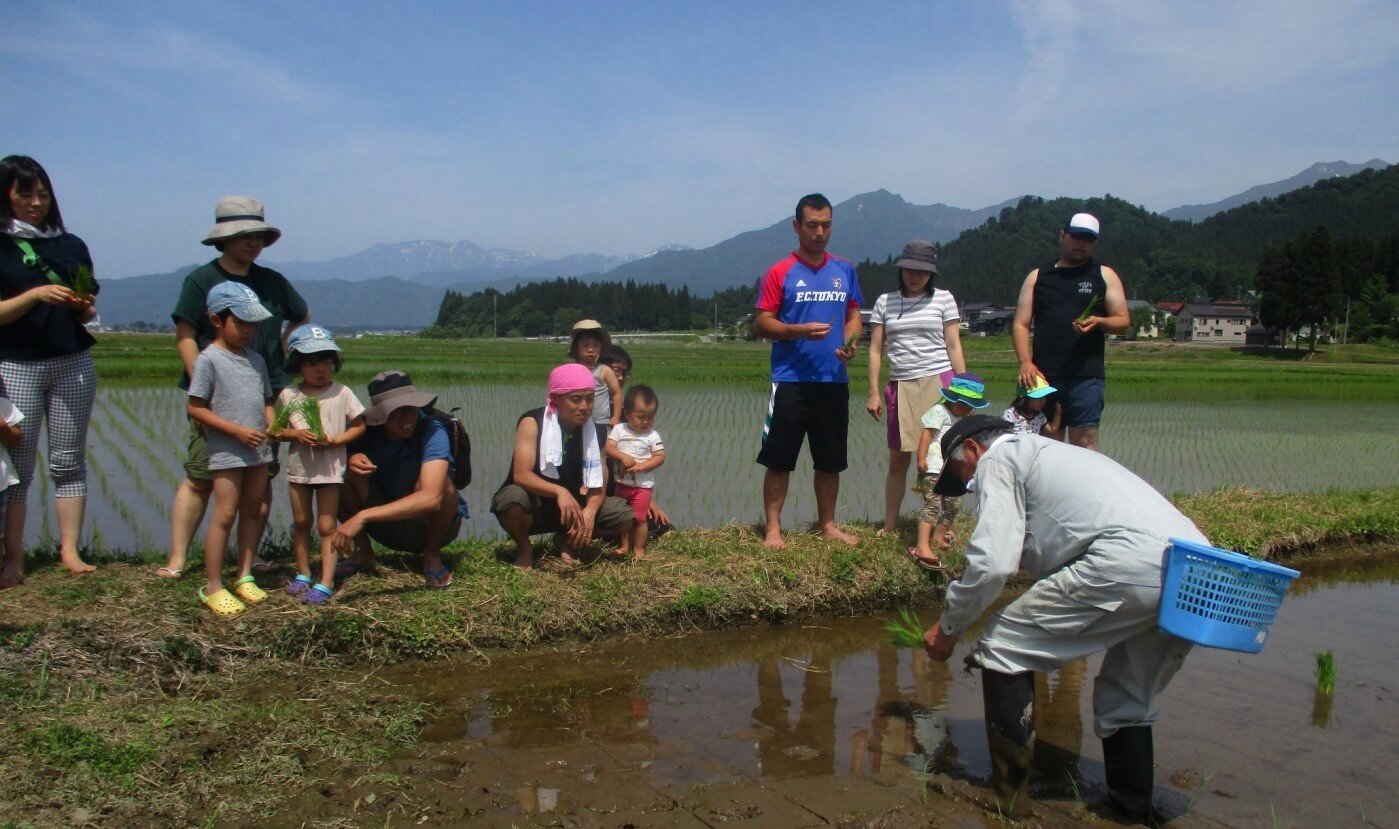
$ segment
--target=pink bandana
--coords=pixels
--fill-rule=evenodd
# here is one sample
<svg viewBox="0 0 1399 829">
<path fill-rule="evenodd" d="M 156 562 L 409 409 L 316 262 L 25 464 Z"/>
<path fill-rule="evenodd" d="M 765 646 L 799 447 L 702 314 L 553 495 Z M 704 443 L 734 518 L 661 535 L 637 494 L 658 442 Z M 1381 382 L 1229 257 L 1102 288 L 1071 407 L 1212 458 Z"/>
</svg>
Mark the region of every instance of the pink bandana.
<svg viewBox="0 0 1399 829">
<path fill-rule="evenodd" d="M 554 396 L 582 390 L 593 390 L 595 386 L 595 381 L 591 372 L 584 366 L 578 363 L 569 363 L 558 366 L 552 370 L 549 377 L 548 388 L 549 401 L 546 406 L 546 410 L 554 410 L 553 401 Z"/>
</svg>

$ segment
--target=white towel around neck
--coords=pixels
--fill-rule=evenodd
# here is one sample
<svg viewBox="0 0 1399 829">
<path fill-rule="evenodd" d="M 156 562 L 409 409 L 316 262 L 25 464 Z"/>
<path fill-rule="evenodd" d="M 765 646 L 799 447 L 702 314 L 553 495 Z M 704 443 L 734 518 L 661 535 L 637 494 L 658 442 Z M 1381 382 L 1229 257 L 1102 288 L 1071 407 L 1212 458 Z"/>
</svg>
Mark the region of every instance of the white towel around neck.
<svg viewBox="0 0 1399 829">
<path fill-rule="evenodd" d="M 538 461 L 539 475 L 552 480 L 558 480 L 560 476 L 559 468 L 563 461 L 564 447 L 563 432 L 558 420 L 557 411 L 547 405 L 541 421 L 540 454 Z M 603 476 L 600 449 L 595 425 L 590 420 L 581 426 L 583 445 L 582 461 L 584 486 L 590 489 L 603 487 Z"/>
</svg>

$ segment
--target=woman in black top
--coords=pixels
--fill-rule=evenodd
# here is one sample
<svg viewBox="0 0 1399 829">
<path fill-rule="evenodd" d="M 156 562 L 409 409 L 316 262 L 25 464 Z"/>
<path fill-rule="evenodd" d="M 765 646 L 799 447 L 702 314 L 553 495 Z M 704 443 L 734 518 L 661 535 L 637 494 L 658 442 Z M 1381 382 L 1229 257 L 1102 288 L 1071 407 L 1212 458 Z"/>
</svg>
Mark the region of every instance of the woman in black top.
<svg viewBox="0 0 1399 829">
<path fill-rule="evenodd" d="M 92 260 L 81 238 L 66 232 L 49 176 L 32 158 L 12 155 L 0 160 L 0 302 L 0 389 L 24 416 L 20 424 L 23 440 L 11 453 L 18 482 L 4 491 L 4 564 L 0 574 L 0 589 L 23 582 L 23 551 L 27 493 L 34 473 L 40 428 L 47 417 L 48 461 L 57 496 L 56 509 L 62 564 L 75 574 L 95 569 L 80 558 L 78 548 L 86 502 L 86 436 L 96 390 L 96 378 L 89 350 L 95 340 L 83 326 L 95 317 L 96 282 L 91 280 Z M 79 279 L 79 269 L 86 269 L 89 280 Z"/>
</svg>

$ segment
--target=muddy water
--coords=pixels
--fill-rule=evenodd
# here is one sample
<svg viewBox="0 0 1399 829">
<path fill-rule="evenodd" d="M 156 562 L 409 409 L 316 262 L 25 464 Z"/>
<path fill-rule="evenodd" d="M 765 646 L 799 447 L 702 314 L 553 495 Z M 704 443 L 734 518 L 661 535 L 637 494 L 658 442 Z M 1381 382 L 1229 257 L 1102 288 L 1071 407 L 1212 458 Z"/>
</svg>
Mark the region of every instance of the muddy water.
<svg viewBox="0 0 1399 829">
<path fill-rule="evenodd" d="M 704 633 L 662 640 L 615 643 L 581 652 L 562 650 L 497 660 L 407 668 L 384 677 L 447 712 L 427 728 L 408 773 L 436 775 L 452 794 L 434 796 L 433 822 L 694 825 L 725 823 L 785 827 L 879 819 L 885 824 L 981 825 L 984 815 L 955 797 L 977 792 L 988 771 L 978 680 L 956 668 L 886 644 L 882 619 L 846 618 L 809 625 Z M 1394 691 L 1399 680 L 1399 648 L 1389 623 L 1399 596 L 1399 569 L 1362 552 L 1301 568 L 1314 574 L 1293 588 L 1263 654 L 1250 656 L 1198 648 L 1162 699 L 1157 735 L 1157 804 L 1181 826 L 1392 826 L 1399 822 L 1399 792 L 1393 784 L 1399 753 Z M 1091 728 L 1091 690 L 1097 659 L 1039 678 L 1036 796 L 1046 826 L 1099 822 L 1084 806 L 1102 799 L 1102 749 Z M 1333 650 L 1339 676 L 1329 718 L 1314 706 L 1314 653 Z"/>
</svg>

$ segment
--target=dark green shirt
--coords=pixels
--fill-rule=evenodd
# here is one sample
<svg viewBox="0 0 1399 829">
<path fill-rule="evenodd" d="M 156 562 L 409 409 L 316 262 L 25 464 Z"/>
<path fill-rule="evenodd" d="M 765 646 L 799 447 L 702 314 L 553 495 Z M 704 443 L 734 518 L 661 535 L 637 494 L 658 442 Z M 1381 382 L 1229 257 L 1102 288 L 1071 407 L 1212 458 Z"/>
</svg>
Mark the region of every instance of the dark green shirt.
<svg viewBox="0 0 1399 829">
<path fill-rule="evenodd" d="M 263 306 L 273 315 L 260 323 L 251 348 L 262 356 L 266 362 L 273 395 L 288 385 L 289 377 L 285 369 L 285 358 L 281 335 L 286 321 L 299 322 L 308 316 L 307 303 L 284 276 L 276 271 L 254 264 L 245 277 L 227 273 L 216 260 L 196 269 L 185 277 L 172 317 L 175 322 L 186 321 L 195 327 L 197 343 L 201 351 L 215 338 L 216 333 L 208 318 L 207 298 L 210 288 L 225 281 L 232 281 L 245 285 L 257 293 Z M 182 375 L 180 387 L 188 389 L 188 375 Z"/>
</svg>

